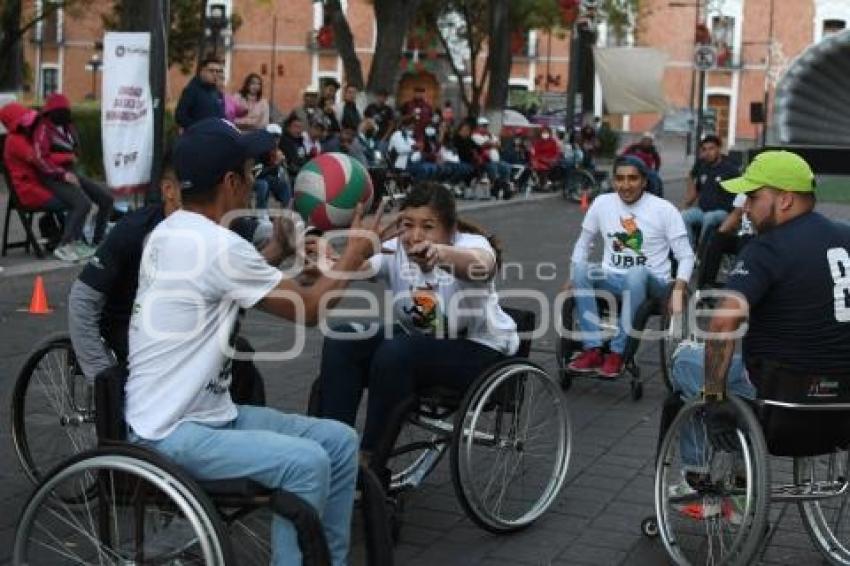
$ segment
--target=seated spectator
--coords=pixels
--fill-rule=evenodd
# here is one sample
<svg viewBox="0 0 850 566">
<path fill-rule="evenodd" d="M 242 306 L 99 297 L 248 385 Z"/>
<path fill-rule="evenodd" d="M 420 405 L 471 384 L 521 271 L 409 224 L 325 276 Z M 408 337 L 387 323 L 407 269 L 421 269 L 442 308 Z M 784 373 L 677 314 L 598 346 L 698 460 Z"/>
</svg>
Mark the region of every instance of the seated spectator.
<svg viewBox="0 0 850 566">
<path fill-rule="evenodd" d="M 313 123 L 318 117 L 320 111 L 318 105 L 319 97 L 316 91 L 308 88 L 303 91 L 302 98 L 302 105 L 296 108 L 291 112 L 290 117 L 293 116 L 297 117 L 303 126 Z"/>
<path fill-rule="evenodd" d="M 279 142 L 279 147 L 283 153 L 288 174 L 293 182 L 299 171 L 308 160 L 309 153 L 305 145 L 304 126 L 305 124 L 296 113 L 291 113 L 284 123 L 284 129 Z"/>
<path fill-rule="evenodd" d="M 76 168 L 77 155 L 81 150 L 77 133 L 72 120 L 69 100 L 63 94 L 55 93 L 47 98 L 33 132 L 33 143 L 36 154 L 36 162 L 42 182 L 69 210 L 65 220 L 65 229 L 59 245 L 53 253 L 62 259 L 69 261 L 90 257 L 102 239 L 108 222 L 113 210 L 113 197 L 105 187 L 80 174 Z M 83 235 L 84 225 L 93 202 L 98 209 L 91 243 L 85 242 Z"/>
<path fill-rule="evenodd" d="M 478 149 L 481 161 L 489 179 L 494 184 L 500 181 L 509 181 L 510 177 L 510 166 L 501 161 L 499 149 L 500 145 L 499 139 L 489 131 L 489 120 L 484 117 L 480 117 L 477 122 L 478 126 L 472 135 L 472 139 Z"/>
<path fill-rule="evenodd" d="M 245 114 L 241 116 L 236 116 L 233 121 L 241 130 L 246 131 L 266 128 L 269 123 L 269 101 L 263 98 L 263 87 L 262 78 L 254 72 L 246 76 L 242 87 L 238 93 L 234 97 L 237 104 L 245 109 Z"/>
<path fill-rule="evenodd" d="M 401 112 L 402 116 L 407 117 L 413 117 L 413 128 L 417 139 L 420 139 L 424 134 L 424 130 L 427 125 L 432 123 L 432 118 L 434 113 L 433 108 L 430 103 L 425 99 L 426 89 L 421 86 L 416 86 L 414 90 L 414 94 L 413 98 L 402 105 Z"/>
<path fill-rule="evenodd" d="M 534 170 L 543 174 L 544 180 L 544 185 L 551 185 L 550 173 L 561 163 L 561 151 L 555 138 L 552 136 L 551 131 L 548 127 L 544 127 L 541 131 L 539 137 L 532 143 L 531 161 L 531 165 Z"/>
<path fill-rule="evenodd" d="M 282 131 L 278 124 L 270 124 L 264 129 L 273 137 L 275 144 L 274 149 L 258 158 L 255 166 L 256 170 L 253 188 L 256 196 L 256 206 L 260 220 L 269 221 L 268 204 L 269 194 L 274 195 L 284 209 L 290 207 L 292 198 L 292 191 L 284 169 L 284 154 L 279 148 Z"/>
<path fill-rule="evenodd" d="M 408 167 L 414 180 L 420 181 L 437 179 L 439 173 L 439 169 L 440 146 L 437 135 L 437 127 L 430 125 L 424 129 L 424 137 L 422 141 L 419 145 L 419 149 L 413 153 Z"/>
<path fill-rule="evenodd" d="M 472 138 L 472 127 L 468 121 L 463 121 L 458 127 L 451 141 L 451 146 L 458 159 L 455 169 L 454 178 L 454 183 L 469 182 L 476 172 L 481 164 L 481 159 L 476 145 Z"/>
<path fill-rule="evenodd" d="M 380 151 L 385 151 L 395 127 L 395 113 L 391 107 L 386 103 L 389 95 L 387 89 L 380 89 L 376 94 L 375 101 L 367 106 L 364 113 L 364 116 L 373 120 L 377 128 L 376 136 L 380 146 Z"/>
<path fill-rule="evenodd" d="M 391 136 L 388 149 L 393 168 L 400 171 L 406 171 L 408 167 L 410 157 L 417 147 L 414 128 L 415 124 L 415 119 L 411 116 L 402 116 L 400 128 Z"/>
<path fill-rule="evenodd" d="M 336 116 L 341 128 L 348 128 L 356 132 L 362 119 L 362 113 L 357 100 L 359 93 L 359 89 L 353 85 L 347 85 L 343 92 L 343 100 L 337 107 Z"/>
<path fill-rule="evenodd" d="M 303 143 L 305 150 L 305 159 L 308 161 L 323 153 L 323 148 L 326 141 L 326 135 L 327 131 L 323 122 L 318 120 L 310 124 L 309 128 L 303 132 Z"/>
<path fill-rule="evenodd" d="M 31 137 L 31 128 L 37 118 L 37 113 L 17 103 L 13 102 L 0 108 L 0 122 L 7 131 L 2 160 L 12 184 L 9 190 L 14 192 L 21 205 L 33 209 L 41 209 L 64 213 L 66 207 L 41 181 L 35 164 L 36 156 Z M 43 223 L 40 218 L 40 227 L 43 237 L 50 237 L 42 227 Z"/>
</svg>

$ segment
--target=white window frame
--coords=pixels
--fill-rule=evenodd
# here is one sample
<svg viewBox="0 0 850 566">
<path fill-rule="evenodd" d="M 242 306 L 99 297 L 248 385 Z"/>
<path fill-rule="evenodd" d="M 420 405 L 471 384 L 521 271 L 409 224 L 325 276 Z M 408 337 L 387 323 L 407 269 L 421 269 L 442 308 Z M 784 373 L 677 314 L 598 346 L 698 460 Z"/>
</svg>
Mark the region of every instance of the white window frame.
<svg viewBox="0 0 850 566">
<path fill-rule="evenodd" d="M 733 53 L 731 63 L 732 67 L 740 67 L 741 61 L 741 57 L 743 29 L 743 4 L 742 0 L 724 0 L 719 9 L 713 10 L 706 14 L 706 24 L 713 37 L 713 20 L 715 16 L 725 16 L 734 18 L 733 41 L 731 48 Z"/>
<path fill-rule="evenodd" d="M 56 11 L 56 44 L 61 45 L 64 39 L 63 29 L 64 19 L 64 8 L 60 6 Z M 44 26 L 44 19 L 40 18 L 38 22 L 36 22 L 34 33 L 36 42 L 41 43 L 43 42 Z M 36 0 L 35 7 L 37 16 L 41 16 L 43 14 L 45 2 L 55 4 L 60 3 L 56 0 Z"/>
<path fill-rule="evenodd" d="M 49 94 L 44 92 L 44 87 L 45 83 L 44 78 L 44 70 L 56 70 L 57 86 L 57 90 L 54 92 L 62 92 L 62 66 L 56 63 L 42 63 L 40 66 L 38 79 L 39 87 L 39 91 L 37 94 L 40 100 L 44 100 Z"/>
<path fill-rule="evenodd" d="M 845 29 L 850 29 L 850 4 L 844 0 L 816 0 L 815 5 L 815 15 L 813 25 L 813 43 L 820 42 L 823 38 L 823 25 L 826 20 L 841 20 L 845 22 L 847 26 Z"/>
</svg>

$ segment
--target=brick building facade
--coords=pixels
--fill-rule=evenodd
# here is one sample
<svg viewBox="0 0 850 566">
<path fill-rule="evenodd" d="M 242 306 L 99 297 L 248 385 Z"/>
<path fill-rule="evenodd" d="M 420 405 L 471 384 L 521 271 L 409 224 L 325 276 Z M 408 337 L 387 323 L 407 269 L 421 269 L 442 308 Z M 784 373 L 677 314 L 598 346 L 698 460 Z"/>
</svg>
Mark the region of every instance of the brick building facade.
<svg viewBox="0 0 850 566">
<path fill-rule="evenodd" d="M 751 122 L 750 103 L 763 101 L 770 50 L 771 88 L 785 67 L 810 44 L 850 25 L 850 0 L 708 0 L 676 3 L 665 0 L 644 0 L 635 32 L 629 35 L 628 41 L 660 49 L 669 55 L 663 85 L 668 103 L 675 108 L 688 108 L 695 79 L 692 69 L 695 23 L 701 19 L 710 31 L 719 53 L 717 68 L 708 72 L 704 102 L 716 117 L 717 131 L 730 143 L 758 138 L 759 126 Z M 327 78 L 343 80 L 343 65 L 333 49 L 324 47 L 327 37 L 320 33 L 325 22 L 321 4 L 306 0 L 274 0 L 266 4 L 249 0 L 209 0 L 208 9 L 221 5 L 228 16 L 238 12 L 243 24 L 234 32 L 222 31 L 221 51 L 225 56 L 229 91 L 238 91 L 246 74 L 256 72 L 264 79 L 264 93 L 284 112 L 297 104 L 304 88 L 319 86 Z M 25 56 L 31 76 L 31 93 L 36 100 L 52 90 L 62 90 L 77 102 L 92 93 L 93 76 L 99 72 L 90 65 L 97 41 L 102 39 L 101 13 L 97 7 L 72 20 L 61 12 L 36 26 L 25 44 Z M 570 36 L 531 31 L 523 38 L 511 38 L 515 53 L 511 84 L 515 89 L 561 92 L 566 91 Z M 407 52 L 397 94 L 403 99 L 412 91 L 412 84 L 425 84 L 433 101 L 452 98 L 458 86 L 442 58 L 431 50 Z M 367 75 L 377 34 L 370 4 L 365 0 L 342 0 L 354 35 L 357 53 Z M 627 130 L 640 131 L 657 125 L 660 115 L 633 115 L 617 121 Z M 174 67 L 169 73 L 168 100 L 173 105 L 189 78 Z M 597 90 L 594 97 L 594 114 L 603 113 L 602 99 Z M 599 43 L 604 45 L 608 34 L 604 24 L 599 28 Z M 29 10 L 37 10 L 44 0 L 32 0 Z M 769 35 L 772 3 L 773 19 L 772 49 Z"/>
</svg>

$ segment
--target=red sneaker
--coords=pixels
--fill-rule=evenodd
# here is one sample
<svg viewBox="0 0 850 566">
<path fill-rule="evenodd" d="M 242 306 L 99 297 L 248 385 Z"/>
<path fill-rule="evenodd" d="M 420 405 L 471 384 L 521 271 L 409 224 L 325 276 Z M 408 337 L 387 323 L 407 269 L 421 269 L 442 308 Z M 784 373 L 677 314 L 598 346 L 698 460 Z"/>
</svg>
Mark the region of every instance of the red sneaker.
<svg viewBox="0 0 850 566">
<path fill-rule="evenodd" d="M 593 348 L 591 349 L 582 351 L 579 355 L 570 362 L 567 368 L 570 371 L 578 373 L 588 373 L 597 371 L 603 365 L 603 357 L 600 348 Z"/>
<path fill-rule="evenodd" d="M 623 372 L 624 362 L 622 355 L 615 352 L 611 352 L 606 354 L 600 368 L 599 368 L 598 373 L 600 376 L 610 378 L 616 378 Z"/>
</svg>

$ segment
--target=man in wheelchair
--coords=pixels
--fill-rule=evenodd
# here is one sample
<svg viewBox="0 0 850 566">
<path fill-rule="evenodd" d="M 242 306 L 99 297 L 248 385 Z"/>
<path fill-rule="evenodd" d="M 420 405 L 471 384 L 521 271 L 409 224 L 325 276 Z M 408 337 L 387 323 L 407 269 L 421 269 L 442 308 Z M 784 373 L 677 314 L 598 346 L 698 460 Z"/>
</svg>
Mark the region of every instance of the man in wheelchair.
<svg viewBox="0 0 850 566">
<path fill-rule="evenodd" d="M 574 292 L 579 326 L 583 336 L 592 336 L 582 341 L 583 351 L 569 363 L 568 371 L 579 373 L 594 373 L 607 378 L 614 378 L 622 373 L 625 361 L 623 356 L 634 318 L 640 304 L 648 297 L 663 298 L 667 293 L 671 270 L 670 251 L 679 263 L 669 307 L 674 314 L 681 311 L 685 289 L 693 268 L 694 258 L 681 214 L 669 202 L 646 192 L 647 176 L 645 164 L 634 156 L 619 157 L 614 163 L 614 184 L 616 193 L 602 195 L 594 200 L 582 224 L 582 231 L 573 251 L 570 283 Z M 617 333 L 611 342 L 610 352 L 604 354 L 595 291 L 607 291 L 623 299 Z M 604 256 L 601 265 L 589 264 L 590 246 L 598 233 L 604 239 Z"/>
<path fill-rule="evenodd" d="M 674 357 L 673 394 L 686 400 L 704 396 L 704 428 L 711 447 L 734 452 L 739 445 L 736 431 L 745 427 L 733 403 L 726 397 L 730 393 L 750 399 L 781 391 L 795 391 L 799 403 L 819 381 L 812 376 L 850 375 L 850 227 L 832 221 L 815 212 L 814 175 L 805 160 L 787 151 L 768 151 L 758 155 L 741 177 L 722 182 L 725 191 L 746 195 L 744 210 L 759 233 L 741 252 L 726 284 L 727 292 L 711 319 L 705 348 L 692 344 L 680 349 Z M 685 475 L 680 490 L 693 490 L 708 474 L 701 457 L 706 446 L 701 434 L 682 434 L 681 449 Z M 830 431 L 793 427 L 780 442 L 817 444 L 818 437 Z M 747 326 L 743 341 L 743 360 L 736 354 L 734 337 L 746 320 Z M 662 416 L 661 439 L 665 435 L 673 415 Z M 706 517 L 706 512 L 697 508 L 682 510 L 695 518 Z M 778 446 L 779 453 L 789 453 L 788 446 Z M 667 406 L 677 411 L 675 398 Z"/>
<path fill-rule="evenodd" d="M 303 324 L 316 324 L 323 296 L 347 286 L 346 273 L 355 272 L 372 253 L 380 214 L 368 228 L 361 222 L 362 208 L 357 209 L 352 227 L 360 230 L 348 238 L 347 245 L 333 271 L 306 287 L 274 268 L 247 242 L 219 224 L 233 212 L 247 207 L 252 187 L 253 156 L 270 150 L 274 141 L 263 131 L 241 134 L 234 126 L 220 119 L 208 119 L 190 127 L 176 143 L 173 158 L 182 193 L 183 208 L 172 213 L 155 227 L 144 249 L 129 334 L 129 375 L 125 389 L 125 411 L 129 440 L 162 453 L 199 481 L 248 478 L 266 487 L 291 492 L 314 507 L 322 521 L 334 565 L 346 564 L 357 467 L 355 431 L 341 423 L 282 413 L 269 408 L 234 404 L 227 392 L 230 379 L 229 351 L 239 309 L 255 306 L 275 316 Z M 291 524 L 275 516 L 272 523 L 273 564 L 300 563 L 296 534 Z"/>
</svg>

